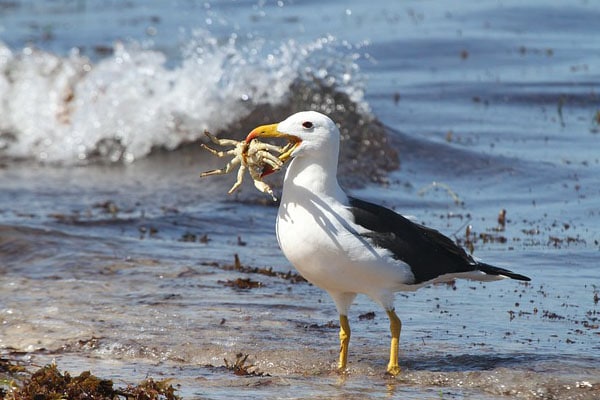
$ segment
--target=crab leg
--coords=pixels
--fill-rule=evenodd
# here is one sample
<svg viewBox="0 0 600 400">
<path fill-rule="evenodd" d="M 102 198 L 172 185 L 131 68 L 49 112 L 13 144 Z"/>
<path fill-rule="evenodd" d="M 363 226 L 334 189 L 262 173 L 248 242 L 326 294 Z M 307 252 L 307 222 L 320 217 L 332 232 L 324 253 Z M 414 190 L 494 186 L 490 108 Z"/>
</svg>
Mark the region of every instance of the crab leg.
<svg viewBox="0 0 600 400">
<path fill-rule="evenodd" d="M 225 167 L 221 169 L 217 169 L 204 172 L 203 172 L 199 175 L 202 177 L 213 175 L 226 174 L 232 171 L 235 166 L 241 163 L 240 159 L 236 158 L 233 159 L 233 160 L 228 163 Z M 239 177 L 239 172 L 238 175 Z"/>
<path fill-rule="evenodd" d="M 265 151 L 261 151 L 257 153 L 259 155 L 262 162 L 269 165 L 275 169 L 276 169 L 280 168 L 283 164 L 278 158 L 274 156 L 270 153 Z"/>
<path fill-rule="evenodd" d="M 236 146 L 241 143 L 240 142 L 232 139 L 220 139 L 215 136 L 211 134 L 206 130 L 205 129 L 204 133 L 213 143 L 222 146 Z"/>
<path fill-rule="evenodd" d="M 221 158 L 225 156 L 226 155 L 235 155 L 235 150 L 222 151 L 218 151 L 202 143 L 201 142 L 201 147 L 202 147 L 212 153 L 212 154 L 217 156 Z"/>
<path fill-rule="evenodd" d="M 243 180 L 243 175 L 246 169 L 245 165 L 242 163 L 240 166 L 240 167 L 237 174 L 237 180 L 228 192 L 228 194 L 230 194 L 234 192 L 241 184 Z"/>
</svg>

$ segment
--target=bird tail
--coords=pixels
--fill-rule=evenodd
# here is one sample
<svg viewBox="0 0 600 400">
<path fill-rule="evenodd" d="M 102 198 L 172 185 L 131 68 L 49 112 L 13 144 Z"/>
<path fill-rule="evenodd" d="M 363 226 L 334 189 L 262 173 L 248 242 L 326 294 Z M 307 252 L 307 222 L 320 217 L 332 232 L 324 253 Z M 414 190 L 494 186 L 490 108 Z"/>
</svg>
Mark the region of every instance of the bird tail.
<svg viewBox="0 0 600 400">
<path fill-rule="evenodd" d="M 487 274 L 494 275 L 499 275 L 507 277 L 513 279 L 523 281 L 528 281 L 532 280 L 528 277 L 520 274 L 518 274 L 506 269 L 493 266 L 488 264 L 482 263 L 477 263 L 477 269 Z"/>
</svg>

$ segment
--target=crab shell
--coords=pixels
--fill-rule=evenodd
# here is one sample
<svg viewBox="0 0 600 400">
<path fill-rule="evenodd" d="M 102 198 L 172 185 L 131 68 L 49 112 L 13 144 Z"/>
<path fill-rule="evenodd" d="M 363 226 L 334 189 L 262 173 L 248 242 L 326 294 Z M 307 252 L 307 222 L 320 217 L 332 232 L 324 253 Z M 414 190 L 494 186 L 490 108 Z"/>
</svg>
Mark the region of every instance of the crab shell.
<svg viewBox="0 0 600 400">
<path fill-rule="evenodd" d="M 268 125 L 263 125 L 256 128 L 251 131 L 246 138 L 246 143 L 249 144 L 254 138 L 263 137 L 286 138 L 291 146 L 277 157 L 284 163 L 288 160 L 295 149 L 300 145 L 302 141 L 299 137 L 282 133 L 277 130 L 278 124 L 272 124 Z M 277 171 L 271 166 L 265 165 L 261 174 L 261 178 Z M 247 148 L 243 151 L 246 152 Z"/>
</svg>

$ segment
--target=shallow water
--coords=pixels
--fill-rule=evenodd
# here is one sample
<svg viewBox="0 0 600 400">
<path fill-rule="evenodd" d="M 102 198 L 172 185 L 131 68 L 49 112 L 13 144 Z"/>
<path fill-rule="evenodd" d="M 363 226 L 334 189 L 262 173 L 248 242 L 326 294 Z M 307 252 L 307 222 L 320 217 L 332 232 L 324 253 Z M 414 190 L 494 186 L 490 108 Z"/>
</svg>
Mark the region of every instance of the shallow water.
<svg viewBox="0 0 600 400">
<path fill-rule="evenodd" d="M 176 6 L 92 1 L 39 4 L 25 1 L 0 4 L 0 346 L 3 355 L 41 364 L 56 360 L 60 368 L 75 372 L 90 369 L 96 375 L 128 383 L 147 377 L 174 378 L 184 398 L 483 398 L 531 398 L 592 399 L 600 396 L 600 304 L 600 251 L 598 91 L 599 87 L 597 25 L 600 9 L 592 3 L 505 2 L 449 7 L 438 2 L 324 3 L 181 2 Z M 285 276 L 235 270 L 234 253 L 243 265 L 287 273 L 292 268 L 279 251 L 274 233 L 275 206 L 249 184 L 232 197 L 225 194 L 235 177 L 200 180 L 198 172 L 222 165 L 193 144 L 206 128 L 240 136 L 257 123 L 277 121 L 300 107 L 330 111 L 345 128 L 341 177 L 352 194 L 385 204 L 472 247 L 475 256 L 532 277 L 530 285 L 511 281 L 434 286 L 397 296 L 396 307 L 404 323 L 401 340 L 402 375 L 394 379 L 384 377 L 389 340 L 387 316 L 371 301 L 359 295 L 350 315 L 353 332 L 348 375 L 333 374 L 337 353 L 337 316 L 332 302 L 322 290 Z M 240 377 L 222 367 L 239 353 L 246 354 L 260 376 Z M 238 278 L 249 278 L 261 286 L 243 290 L 228 285 Z M 506 209 L 507 226 L 498 229 L 497 214 Z"/>
</svg>

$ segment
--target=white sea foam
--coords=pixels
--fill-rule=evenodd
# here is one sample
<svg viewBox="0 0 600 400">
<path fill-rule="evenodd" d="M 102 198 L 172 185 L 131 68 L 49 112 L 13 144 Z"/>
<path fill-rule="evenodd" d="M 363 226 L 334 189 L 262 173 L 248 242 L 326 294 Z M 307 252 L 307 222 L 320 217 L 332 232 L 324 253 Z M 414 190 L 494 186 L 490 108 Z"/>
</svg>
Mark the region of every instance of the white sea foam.
<svg viewBox="0 0 600 400">
<path fill-rule="evenodd" d="M 314 77 L 347 93 L 354 102 L 362 103 L 362 87 L 353 80 L 359 73 L 355 61 L 356 55 L 351 54 L 331 36 L 306 44 L 288 41 L 275 46 L 257 40 L 240 44 L 235 35 L 222 43 L 205 31 L 197 31 L 191 37 L 181 49 L 182 60 L 177 66 L 169 68 L 165 54 L 136 43 L 115 43 L 113 55 L 94 63 L 74 50 L 69 56 L 65 57 L 27 47 L 17 53 L 0 43 L 0 154 L 9 158 L 32 158 L 42 161 L 72 163 L 98 156 L 111 161 L 131 161 L 144 156 L 157 147 L 173 149 L 182 144 L 200 138 L 204 129 L 219 130 L 247 115 L 260 103 L 278 104 L 286 98 L 290 84 L 296 80 Z"/>
</svg>

